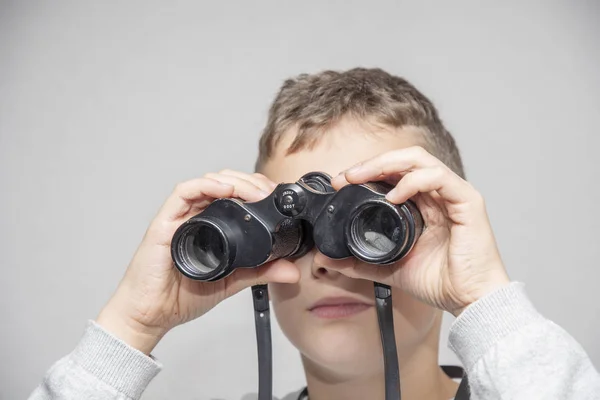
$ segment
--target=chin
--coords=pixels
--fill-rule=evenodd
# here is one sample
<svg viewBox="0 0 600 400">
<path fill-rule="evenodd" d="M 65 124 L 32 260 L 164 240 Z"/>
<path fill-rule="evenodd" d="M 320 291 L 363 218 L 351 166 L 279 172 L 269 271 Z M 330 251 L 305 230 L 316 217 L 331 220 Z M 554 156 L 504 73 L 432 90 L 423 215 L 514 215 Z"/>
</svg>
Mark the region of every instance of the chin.
<svg viewBox="0 0 600 400">
<path fill-rule="evenodd" d="M 299 325 L 296 321 L 292 326 L 286 326 L 285 322 L 292 322 L 283 320 L 282 328 L 287 337 L 300 352 L 305 360 L 325 368 L 345 375 L 352 374 L 359 374 L 381 368 L 382 362 L 382 352 L 379 329 L 375 310 L 373 309 L 352 317 L 332 320 L 325 320 L 309 315 L 303 319 Z"/>
</svg>

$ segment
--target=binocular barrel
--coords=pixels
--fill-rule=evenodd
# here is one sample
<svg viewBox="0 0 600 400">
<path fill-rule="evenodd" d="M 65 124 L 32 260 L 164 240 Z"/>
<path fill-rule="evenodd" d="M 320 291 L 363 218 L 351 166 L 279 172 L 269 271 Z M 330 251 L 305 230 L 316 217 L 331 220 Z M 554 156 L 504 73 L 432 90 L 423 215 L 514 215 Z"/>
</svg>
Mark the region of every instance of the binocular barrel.
<svg viewBox="0 0 600 400">
<path fill-rule="evenodd" d="M 313 247 L 332 259 L 340 259 L 352 256 L 371 264 L 389 264 L 398 261 L 410 251 L 423 230 L 423 219 L 415 204 L 411 200 L 399 205 L 385 201 L 385 195 L 391 187 L 378 183 L 348 185 L 337 191 L 330 187 L 328 175 L 316 172 L 305 175 L 295 183 L 278 185 L 271 195 L 261 201 L 248 203 L 235 199 L 217 199 L 200 213 L 186 221 L 174 234 L 171 246 L 172 257 L 177 268 L 189 278 L 206 281 L 222 279 L 238 268 L 256 267 L 279 258 L 297 258 L 307 253 Z"/>
</svg>

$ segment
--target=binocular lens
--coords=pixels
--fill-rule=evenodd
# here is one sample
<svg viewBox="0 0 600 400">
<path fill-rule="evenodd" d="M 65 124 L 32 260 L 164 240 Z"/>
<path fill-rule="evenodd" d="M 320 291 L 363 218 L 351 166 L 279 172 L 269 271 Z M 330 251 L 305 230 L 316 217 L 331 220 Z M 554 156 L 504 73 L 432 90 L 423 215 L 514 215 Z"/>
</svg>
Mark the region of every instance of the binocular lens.
<svg viewBox="0 0 600 400">
<path fill-rule="evenodd" d="M 181 254 L 189 274 L 200 276 L 211 272 L 221 265 L 225 258 L 225 242 L 221 232 L 216 228 L 210 225 L 206 225 L 202 224 L 191 227 L 186 233 L 182 241 Z"/>
<path fill-rule="evenodd" d="M 402 223 L 395 210 L 388 206 L 377 204 L 368 204 L 358 212 L 352 221 L 350 231 L 352 240 L 360 252 L 370 259 L 381 259 L 391 255 L 405 240 L 402 227 Z"/>
</svg>

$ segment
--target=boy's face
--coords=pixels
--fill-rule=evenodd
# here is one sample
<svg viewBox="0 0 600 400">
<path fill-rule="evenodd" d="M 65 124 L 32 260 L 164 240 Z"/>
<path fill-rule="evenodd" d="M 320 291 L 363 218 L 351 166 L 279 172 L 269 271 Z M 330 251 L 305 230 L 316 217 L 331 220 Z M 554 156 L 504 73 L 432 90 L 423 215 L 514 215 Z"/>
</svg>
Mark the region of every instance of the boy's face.
<svg viewBox="0 0 600 400">
<path fill-rule="evenodd" d="M 314 250 L 295 262 L 302 274 L 298 284 L 270 284 L 269 291 L 277 319 L 286 336 L 302 354 L 305 362 L 318 367 L 344 374 L 358 375 L 378 373 L 383 368 L 380 335 L 374 301 L 373 282 L 349 278 L 328 268 L 335 263 L 358 263 L 358 259 L 331 260 Z M 290 132 L 282 139 L 273 156 L 266 164 L 261 172 L 276 183 L 293 182 L 307 172 L 322 171 L 334 176 L 357 163 L 391 150 L 423 144 L 417 132 L 408 130 L 396 131 L 350 120 L 344 120 L 323 134 L 323 139 L 312 149 L 308 149 L 286 156 L 286 151 L 295 136 L 294 132 Z M 439 329 L 441 313 L 396 289 L 393 294 L 395 331 L 398 349 L 404 358 L 434 356 L 436 363 Z M 314 308 L 316 303 L 323 302 L 341 302 L 346 304 Z M 413 354 L 421 353 L 424 348 L 427 354 Z"/>
</svg>

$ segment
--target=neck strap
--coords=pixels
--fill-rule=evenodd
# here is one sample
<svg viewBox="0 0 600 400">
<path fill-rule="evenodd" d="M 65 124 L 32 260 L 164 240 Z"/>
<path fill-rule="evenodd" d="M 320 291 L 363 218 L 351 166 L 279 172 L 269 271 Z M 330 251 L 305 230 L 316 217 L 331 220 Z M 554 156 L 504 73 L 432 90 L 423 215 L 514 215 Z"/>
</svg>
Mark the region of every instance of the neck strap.
<svg viewBox="0 0 600 400">
<path fill-rule="evenodd" d="M 375 282 L 374 286 L 378 319 L 381 335 L 384 357 L 385 391 L 385 400 L 401 400 L 400 379 L 393 321 L 392 291 L 389 286 Z M 256 285 L 252 287 L 259 369 L 259 385 L 258 400 L 272 400 L 272 349 L 268 289 L 267 285 Z M 461 367 L 441 366 L 446 374 L 453 378 L 463 378 L 454 400 L 470 400 L 468 380 Z M 304 388 L 297 400 L 309 400 L 308 389 Z"/>
</svg>

